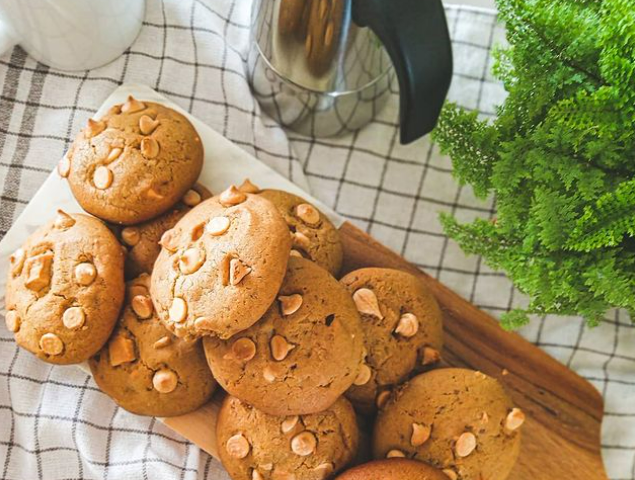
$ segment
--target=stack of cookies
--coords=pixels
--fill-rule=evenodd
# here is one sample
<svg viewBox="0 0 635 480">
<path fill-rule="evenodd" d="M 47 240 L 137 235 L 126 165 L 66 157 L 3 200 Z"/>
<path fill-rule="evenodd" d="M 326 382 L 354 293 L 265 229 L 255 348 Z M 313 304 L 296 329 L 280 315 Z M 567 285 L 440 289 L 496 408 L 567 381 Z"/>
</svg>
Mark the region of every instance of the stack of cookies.
<svg viewBox="0 0 635 480">
<path fill-rule="evenodd" d="M 130 98 L 98 120 L 90 120 L 58 167 L 81 207 L 92 215 L 58 212 L 57 217 L 39 229 L 12 255 L 6 297 L 6 323 L 19 345 L 45 361 L 60 364 L 88 362 L 98 386 L 124 409 L 141 415 L 172 416 L 194 411 L 211 399 L 218 383 L 226 393 L 218 418 L 217 441 L 222 462 L 234 480 L 322 480 L 334 478 L 349 464 L 364 462 L 371 452 L 377 461 L 358 466 L 338 477 L 344 480 L 419 479 L 504 480 L 511 470 L 519 451 L 519 428 L 525 419 L 496 380 L 478 372 L 438 367 L 443 343 L 442 314 L 434 298 L 417 277 L 402 271 L 379 268 L 356 269 L 337 280 L 344 260 L 338 231 L 324 214 L 299 196 L 277 190 L 261 190 L 248 180 L 215 196 L 196 182 L 203 165 L 203 147 L 197 132 L 184 116 L 166 106 Z"/>
</svg>

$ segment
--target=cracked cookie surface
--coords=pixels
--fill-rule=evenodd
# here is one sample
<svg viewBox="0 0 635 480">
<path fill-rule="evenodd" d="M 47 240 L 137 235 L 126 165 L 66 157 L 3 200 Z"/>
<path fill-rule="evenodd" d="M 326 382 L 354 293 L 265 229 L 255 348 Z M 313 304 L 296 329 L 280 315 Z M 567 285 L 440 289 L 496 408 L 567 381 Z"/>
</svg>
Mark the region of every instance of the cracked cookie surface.
<svg viewBox="0 0 635 480">
<path fill-rule="evenodd" d="M 290 257 L 286 275 L 276 301 L 255 325 L 226 341 L 211 337 L 204 339 L 205 352 L 214 376 L 226 391 L 269 414 L 276 415 L 309 414 L 323 410 L 333 403 L 352 383 L 357 376 L 362 354 L 362 337 L 359 316 L 348 293 L 326 270 L 305 259 Z"/>
<path fill-rule="evenodd" d="M 81 214 L 69 214 L 59 211 L 57 217 L 40 228 L 29 237 L 22 247 L 11 255 L 5 300 L 7 312 L 5 317 L 7 328 L 15 334 L 16 343 L 46 362 L 58 364 L 71 364 L 83 362 L 100 349 L 107 340 L 115 324 L 124 296 L 123 267 L 123 253 L 117 239 L 99 219 Z"/>
<path fill-rule="evenodd" d="M 422 462 L 401 458 L 390 458 L 392 459 L 378 460 L 361 465 L 347 471 L 334 479 L 337 480 L 376 480 L 380 479 L 393 480 L 449 480 L 449 477 L 441 471 Z"/>
<path fill-rule="evenodd" d="M 395 390 L 377 418 L 373 435 L 373 455 L 377 460 L 390 456 L 403 456 L 425 462 L 442 470 L 448 477 L 458 480 L 478 480 L 485 478 L 492 480 L 503 480 L 507 478 L 518 456 L 520 444 L 520 427 L 524 419 L 524 414 L 513 406 L 512 402 L 499 382 L 483 373 L 465 369 L 445 368 L 421 374 Z"/>
<path fill-rule="evenodd" d="M 365 365 L 366 375 L 359 378 L 346 394 L 357 409 L 372 414 L 385 396 L 387 391 L 394 386 L 406 380 L 413 372 L 422 371 L 423 367 L 433 364 L 442 348 L 443 340 L 443 333 L 441 312 L 435 299 L 422 282 L 411 274 L 399 270 L 380 268 L 364 268 L 348 273 L 340 281 L 350 293 L 361 315 L 366 352 Z M 436 358 L 430 358 L 432 351 Z"/>
<path fill-rule="evenodd" d="M 88 126 L 78 134 L 71 148 L 58 167 L 61 176 L 67 178 L 72 191 L 79 204 L 88 212 L 109 222 L 129 225 L 151 219 L 171 208 L 195 182 L 201 172 L 203 161 L 203 145 L 195 129 L 184 116 L 172 109 L 153 102 L 143 102 L 130 98 L 126 103 L 112 107 L 105 116 L 98 120 L 89 120 Z"/>
<path fill-rule="evenodd" d="M 339 232 L 327 217 L 317 209 L 300 197 L 291 193 L 278 190 L 268 189 L 260 191 L 260 195 L 269 200 L 276 206 L 289 226 L 293 242 L 293 249 L 304 257 L 316 263 L 327 270 L 336 277 L 341 269 L 343 258 L 343 250 Z"/>
<path fill-rule="evenodd" d="M 355 456 L 359 440 L 359 433 L 353 408 L 345 398 L 341 398 L 326 410 L 316 414 L 286 417 L 279 417 L 266 414 L 232 396 L 228 396 L 224 401 L 219 413 L 216 433 L 220 458 L 233 480 L 325 480 L 349 464 Z"/>
<path fill-rule="evenodd" d="M 125 278 L 132 279 L 144 273 L 151 273 L 155 262 L 161 250 L 159 242 L 164 233 L 174 227 L 179 220 L 192 208 L 212 196 L 211 192 L 197 182 L 172 209 L 151 220 L 121 229 L 118 234 L 122 244 L 126 246 L 127 252 L 125 263 Z"/>
<path fill-rule="evenodd" d="M 203 202 L 189 212 L 170 230 L 165 233 L 161 240 L 162 249 L 152 272 L 152 296 L 161 320 L 169 330 L 182 337 L 212 335 L 227 338 L 251 326 L 264 314 L 275 299 L 285 274 L 291 243 L 286 224 L 272 203 L 259 196 L 240 192 L 234 186 L 224 192 Z"/>
<path fill-rule="evenodd" d="M 149 295 L 149 276 L 144 274 L 128 283 L 126 291 L 126 301 L 119 321 L 109 341 L 99 353 L 90 359 L 89 364 L 97 385 L 121 407 L 135 414 L 166 417 L 184 414 L 201 407 L 213 394 L 216 384 L 207 366 L 200 341 L 186 341 L 171 334 L 158 320 Z"/>
</svg>

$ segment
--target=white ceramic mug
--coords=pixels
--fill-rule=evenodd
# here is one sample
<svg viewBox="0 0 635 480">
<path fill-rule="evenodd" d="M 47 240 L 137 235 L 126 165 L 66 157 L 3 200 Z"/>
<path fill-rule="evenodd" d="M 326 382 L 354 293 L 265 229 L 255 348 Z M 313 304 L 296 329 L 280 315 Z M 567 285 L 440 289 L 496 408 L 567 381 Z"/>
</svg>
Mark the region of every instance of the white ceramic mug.
<svg viewBox="0 0 635 480">
<path fill-rule="evenodd" d="M 82 70 L 94 68 L 106 64 L 120 56 L 132 43 L 140 30 L 145 11 L 145 0 L 0 0 L 0 55 L 4 53 L 17 44 L 36 60 L 52 67 L 64 70 Z"/>
</svg>

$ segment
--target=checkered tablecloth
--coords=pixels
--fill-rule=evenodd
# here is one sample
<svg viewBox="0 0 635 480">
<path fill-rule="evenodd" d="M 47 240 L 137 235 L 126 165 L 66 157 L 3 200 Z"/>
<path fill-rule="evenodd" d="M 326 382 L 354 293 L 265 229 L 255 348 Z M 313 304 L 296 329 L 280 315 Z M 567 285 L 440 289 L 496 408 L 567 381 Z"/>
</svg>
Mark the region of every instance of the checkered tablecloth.
<svg viewBox="0 0 635 480">
<path fill-rule="evenodd" d="M 491 271 L 479 257 L 466 258 L 456 245 L 444 236 L 436 216 L 440 211 L 452 212 L 462 220 L 493 216 L 494 204 L 478 202 L 469 188 L 459 188 L 451 176 L 451 165 L 426 138 L 405 148 L 398 143 L 397 92 L 377 120 L 359 132 L 336 139 L 312 139 L 285 132 L 261 114 L 250 93 L 245 74 L 250 4 L 249 0 L 150 0 L 140 37 L 122 57 L 105 67 L 81 73 L 57 72 L 29 58 L 18 47 L 0 60 L 0 239 L 69 146 L 74 135 L 115 87 L 124 82 L 148 84 L 290 179 L 306 178 L 315 196 L 480 307 L 495 315 L 525 301 L 502 274 Z M 101 479 L 140 478 L 226 479 L 218 463 L 154 419 L 134 416 L 120 409 L 98 390 L 91 377 L 74 367 L 51 367 L 16 347 L 8 331 L 0 327 L 0 479 Z M 609 477 L 615 480 L 635 480 L 635 328 L 623 312 L 615 312 L 598 328 L 588 331 L 580 318 L 536 318 L 521 334 L 597 385 L 606 401 L 602 448 Z M 504 96 L 501 86 L 490 77 L 490 48 L 505 37 L 492 12 L 448 6 L 447 13 L 454 45 L 455 71 L 450 97 L 490 117 Z"/>
</svg>

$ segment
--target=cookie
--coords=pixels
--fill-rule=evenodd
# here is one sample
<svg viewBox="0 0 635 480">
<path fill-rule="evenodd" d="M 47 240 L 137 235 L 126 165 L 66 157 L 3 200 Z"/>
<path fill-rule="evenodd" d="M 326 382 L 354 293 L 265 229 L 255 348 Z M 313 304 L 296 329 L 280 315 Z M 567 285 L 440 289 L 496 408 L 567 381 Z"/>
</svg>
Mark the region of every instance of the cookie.
<svg viewBox="0 0 635 480">
<path fill-rule="evenodd" d="M 195 129 L 184 116 L 172 109 L 153 102 L 142 102 L 130 97 L 126 103 L 112 107 L 105 116 L 98 120 L 90 119 L 86 128 L 78 134 L 70 150 L 58 165 L 58 173 L 67 179 L 77 201 L 86 211 L 109 222 L 129 225 L 149 220 L 170 209 L 193 185 L 201 172 L 203 161 L 203 145 Z"/>
<path fill-rule="evenodd" d="M 277 300 L 258 323 L 227 341 L 214 338 L 204 338 L 204 347 L 210 367 L 219 384 L 231 394 L 271 415 L 291 415 L 315 413 L 328 408 L 353 382 L 357 376 L 362 356 L 362 338 L 359 316 L 351 299 L 344 288 L 326 271 L 308 260 L 292 257 L 289 262 L 288 270 Z"/>
<path fill-rule="evenodd" d="M 213 394 L 216 384 L 207 366 L 200 341 L 187 341 L 176 337 L 166 330 L 157 317 L 149 293 L 149 276 L 145 274 L 128 283 L 124 309 L 111 338 L 101 351 L 90 360 L 89 365 L 97 385 L 121 407 L 135 414 L 166 417 L 185 414 L 202 406 Z"/>
<path fill-rule="evenodd" d="M 499 382 L 483 373 L 464 369 L 449 368 L 435 370 L 419 375 L 396 390 L 377 417 L 373 437 L 373 455 L 378 459 L 397 456 L 417 459 L 440 469 L 452 480 L 505 480 L 515 464 L 520 448 L 520 429 L 525 417 L 521 410 L 513 406 L 512 402 Z"/>
<path fill-rule="evenodd" d="M 161 236 L 168 230 L 174 227 L 179 220 L 192 208 L 212 196 L 211 192 L 197 182 L 172 209 L 156 218 L 140 224 L 126 227 L 119 232 L 120 241 L 127 247 L 127 254 L 125 264 L 125 270 L 126 278 L 134 278 L 144 273 L 151 273 L 155 262 L 161 250 L 159 243 Z"/>
<path fill-rule="evenodd" d="M 442 316 L 437 302 L 422 282 L 413 275 L 399 270 L 379 268 L 364 268 L 349 273 L 340 280 L 350 293 L 361 315 L 364 335 L 364 344 L 366 349 L 365 372 L 346 394 L 357 409 L 370 414 L 387 398 L 388 389 L 408 379 L 412 372 L 433 364 L 438 360 L 443 341 Z"/>
<path fill-rule="evenodd" d="M 421 462 L 402 458 L 390 458 L 392 459 L 377 460 L 358 466 L 347 471 L 335 478 L 335 480 L 377 480 L 381 479 L 392 480 L 449 480 L 449 477 L 439 470 Z"/>
<path fill-rule="evenodd" d="M 216 432 L 219 454 L 223 465 L 233 480 L 325 480 L 343 468 L 354 458 L 358 443 L 358 431 L 353 408 L 346 399 L 341 398 L 325 411 L 310 415 L 282 417 L 268 415 L 229 395 L 224 401 L 219 413 Z"/>
<path fill-rule="evenodd" d="M 275 299 L 285 274 L 291 246 L 291 241 L 286 224 L 272 203 L 260 196 L 243 193 L 233 186 L 220 194 L 205 201 L 189 212 L 170 230 L 161 237 L 162 248 L 152 274 L 152 296 L 160 318 L 168 328 L 178 336 L 192 336 L 215 335 L 225 339 L 251 326 L 264 314 Z"/>
<path fill-rule="evenodd" d="M 276 206 L 288 225 L 293 242 L 294 255 L 308 258 L 327 270 L 336 277 L 342 267 L 343 250 L 339 232 L 327 217 L 317 209 L 300 197 L 291 193 L 278 190 L 263 190 L 259 194 L 269 200 Z"/>
<path fill-rule="evenodd" d="M 6 292 L 6 324 L 8 329 L 13 332 L 17 343 L 46 362 L 58 364 L 73 364 L 83 362 L 99 350 L 107 340 L 116 322 L 124 297 L 123 263 L 124 259 L 123 252 L 116 238 L 100 220 L 83 214 L 68 214 L 60 210 L 56 218 L 34 232 L 21 247 L 11 255 Z"/>
</svg>

